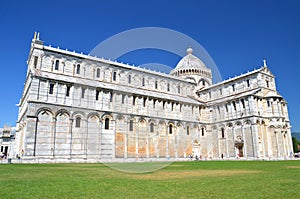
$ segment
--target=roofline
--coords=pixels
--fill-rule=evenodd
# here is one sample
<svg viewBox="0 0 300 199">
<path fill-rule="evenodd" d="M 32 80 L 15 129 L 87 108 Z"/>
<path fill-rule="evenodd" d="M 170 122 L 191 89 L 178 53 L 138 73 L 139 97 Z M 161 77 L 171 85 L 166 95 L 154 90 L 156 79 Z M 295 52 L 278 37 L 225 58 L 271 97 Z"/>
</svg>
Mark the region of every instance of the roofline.
<svg viewBox="0 0 300 199">
<path fill-rule="evenodd" d="M 237 81 L 235 80 L 241 79 L 247 76 L 255 74 L 260 72 L 264 72 L 262 71 L 265 67 L 263 65 L 262 67 L 258 69 L 254 69 L 254 70 L 238 76 L 231 78 L 228 79 L 217 83 L 215 84 L 211 84 L 213 85 L 204 88 L 196 92 L 199 92 L 211 89 L 217 87 L 219 87 L 221 85 L 226 84 L 230 82 Z"/>
<path fill-rule="evenodd" d="M 135 70 L 140 72 L 149 73 L 156 76 L 160 76 L 166 78 L 172 79 L 178 81 L 185 82 L 183 83 L 194 84 L 184 79 L 183 78 L 160 72 L 151 70 L 146 68 L 139 68 L 139 66 L 131 65 L 122 63 L 122 62 L 113 61 L 108 59 L 103 58 L 100 58 L 96 56 L 87 55 L 82 53 L 78 53 L 74 51 L 72 52 L 70 51 L 57 48 L 51 47 L 51 45 L 47 46 L 43 45 L 42 48 L 37 47 L 39 46 L 34 46 L 32 47 L 36 48 L 52 52 L 64 54 L 70 56 L 77 57 L 82 59 L 82 58 L 90 61 L 99 62 L 124 68 L 132 70 Z"/>
</svg>

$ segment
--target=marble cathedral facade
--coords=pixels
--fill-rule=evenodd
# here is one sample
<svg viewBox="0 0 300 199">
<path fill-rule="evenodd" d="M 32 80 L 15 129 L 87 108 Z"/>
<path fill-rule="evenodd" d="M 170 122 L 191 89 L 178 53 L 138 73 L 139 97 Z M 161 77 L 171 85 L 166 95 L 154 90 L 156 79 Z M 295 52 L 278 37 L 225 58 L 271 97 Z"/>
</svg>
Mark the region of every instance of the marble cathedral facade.
<svg viewBox="0 0 300 199">
<path fill-rule="evenodd" d="M 191 48 L 187 48 L 187 54 L 169 74 L 165 74 L 120 63 L 47 46 L 36 35 L 32 41 L 28 61 L 28 68 L 22 96 L 19 105 L 15 150 L 17 154 L 22 155 L 22 159 L 45 159 L 109 161 L 175 159 L 185 158 L 191 155 L 204 159 L 234 158 L 251 159 L 283 159 L 288 157 L 293 150 L 291 139 L 290 124 L 288 116 L 287 103 L 276 90 L 275 79 L 265 63 L 261 68 L 216 84 L 212 84 L 212 73 L 201 60 L 194 56 Z"/>
</svg>

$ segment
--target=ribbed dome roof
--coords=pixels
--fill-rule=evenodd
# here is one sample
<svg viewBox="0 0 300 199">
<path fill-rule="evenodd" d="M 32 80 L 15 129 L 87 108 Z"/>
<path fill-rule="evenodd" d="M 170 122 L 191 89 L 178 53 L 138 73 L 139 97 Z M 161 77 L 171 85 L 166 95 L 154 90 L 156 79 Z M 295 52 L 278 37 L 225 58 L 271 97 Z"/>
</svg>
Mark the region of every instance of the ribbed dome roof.
<svg viewBox="0 0 300 199">
<path fill-rule="evenodd" d="M 174 71 L 176 71 L 184 69 L 195 69 L 206 70 L 208 69 L 202 61 L 198 58 L 191 53 L 193 53 L 193 49 L 190 47 L 188 47 L 186 53 L 187 51 L 187 55 L 180 60 L 177 65 Z"/>
</svg>

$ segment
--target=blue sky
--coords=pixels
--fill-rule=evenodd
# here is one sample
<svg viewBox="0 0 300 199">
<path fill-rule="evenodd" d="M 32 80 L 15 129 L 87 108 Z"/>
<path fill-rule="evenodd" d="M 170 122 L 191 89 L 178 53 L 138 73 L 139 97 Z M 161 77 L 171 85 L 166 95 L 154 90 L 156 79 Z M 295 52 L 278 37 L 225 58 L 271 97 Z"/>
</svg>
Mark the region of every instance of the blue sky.
<svg viewBox="0 0 300 199">
<path fill-rule="evenodd" d="M 1 1 L 0 6 L 0 58 L 0 66 L 2 70 L 0 81 L 0 126 L 7 124 L 15 125 L 18 110 L 16 106 L 21 96 L 26 73 L 26 62 L 30 48 L 30 44 L 34 31 L 39 31 L 46 45 L 58 46 L 85 53 L 89 53 L 95 46 L 109 37 L 126 30 L 143 27 L 161 27 L 176 30 L 189 36 L 201 44 L 214 60 L 223 78 L 227 79 L 261 66 L 263 58 L 267 58 L 267 64 L 276 77 L 278 91 L 288 102 L 292 131 L 300 131 L 300 100 L 299 83 L 300 75 L 300 4 L 298 0 L 276 1 L 255 0 L 249 1 L 235 1 L 231 0 L 209 1 L 196 0 L 174 1 L 153 0 L 149 1 L 134 0 L 122 1 L 92 1 L 88 0 L 82 1 L 13 1 Z M 179 58 L 170 54 L 154 51 L 150 56 L 138 54 L 125 57 L 123 61 L 138 64 L 156 62 L 175 67 Z"/>
</svg>

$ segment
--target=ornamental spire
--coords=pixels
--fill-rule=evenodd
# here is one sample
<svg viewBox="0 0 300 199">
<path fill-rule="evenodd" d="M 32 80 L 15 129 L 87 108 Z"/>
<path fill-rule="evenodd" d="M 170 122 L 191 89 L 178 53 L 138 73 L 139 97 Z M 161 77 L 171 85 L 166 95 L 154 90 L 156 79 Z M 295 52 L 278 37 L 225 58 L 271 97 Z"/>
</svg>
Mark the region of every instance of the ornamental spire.
<svg viewBox="0 0 300 199">
<path fill-rule="evenodd" d="M 189 54 L 192 54 L 193 53 L 193 49 L 189 46 L 186 51 L 188 55 Z"/>
<path fill-rule="evenodd" d="M 267 67 L 266 59 L 263 59 L 263 66 L 266 67 Z"/>
</svg>

